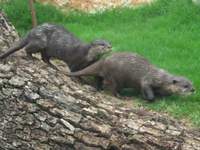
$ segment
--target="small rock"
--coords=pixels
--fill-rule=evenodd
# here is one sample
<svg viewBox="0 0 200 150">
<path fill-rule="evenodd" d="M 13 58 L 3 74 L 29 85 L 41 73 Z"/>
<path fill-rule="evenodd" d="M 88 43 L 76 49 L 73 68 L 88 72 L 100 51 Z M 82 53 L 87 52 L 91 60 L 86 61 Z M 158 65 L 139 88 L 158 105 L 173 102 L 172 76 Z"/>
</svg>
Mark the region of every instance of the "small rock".
<svg viewBox="0 0 200 150">
<path fill-rule="evenodd" d="M 177 136 L 181 135 L 182 132 L 177 130 L 172 130 L 168 129 L 167 131 L 166 129 L 166 133 L 170 134 L 171 135 Z"/>
<path fill-rule="evenodd" d="M 162 135 L 162 131 L 155 129 L 143 126 L 139 128 L 139 132 L 142 133 L 147 133 L 155 136 L 158 137 Z"/>
<path fill-rule="evenodd" d="M 88 120 L 90 119 L 84 119 L 80 122 L 83 122 L 80 124 L 81 126 L 82 127 L 85 129 L 88 129 L 94 131 L 100 132 L 101 134 L 108 135 L 111 131 L 111 126 L 105 124 L 99 123 L 93 123 L 95 122 Z"/>
<path fill-rule="evenodd" d="M 57 124 L 58 120 L 57 118 L 53 117 L 48 117 L 46 121 L 49 125 L 53 127 L 54 126 Z"/>
<path fill-rule="evenodd" d="M 9 80 L 9 84 L 13 85 L 15 87 L 22 87 L 24 84 L 25 86 L 25 82 L 22 77 L 21 79 L 19 76 L 15 76 L 13 77 Z"/>
<path fill-rule="evenodd" d="M 38 92 L 39 88 L 37 84 L 36 86 L 34 83 L 28 81 L 26 86 L 25 87 L 25 88 L 30 89 L 32 90 L 30 91 L 37 92 Z"/>
<path fill-rule="evenodd" d="M 54 100 L 62 104 L 67 104 L 68 105 L 75 102 L 77 100 L 75 98 L 69 95 L 67 96 L 63 94 L 65 93 L 59 93 L 61 92 L 57 93 L 58 94 L 54 96 L 53 100 Z"/>
<path fill-rule="evenodd" d="M 84 143 L 88 145 L 92 145 L 96 146 L 96 147 L 100 145 L 104 147 L 101 149 L 108 149 L 108 147 L 110 143 L 110 141 L 105 139 L 106 138 L 101 137 L 93 136 L 92 135 L 87 133 L 88 132 L 84 132 L 80 131 L 82 132 L 76 132 L 74 135 L 78 140 L 83 142 Z"/>
<path fill-rule="evenodd" d="M 48 71 L 44 70 L 40 70 L 40 74 L 43 75 L 48 75 Z"/>
<path fill-rule="evenodd" d="M 31 137 L 32 139 L 36 139 L 40 141 L 41 142 L 47 142 L 48 140 L 47 133 L 41 129 L 33 129 L 31 133 Z"/>
<path fill-rule="evenodd" d="M 39 106 L 44 108 L 47 109 L 55 107 L 56 103 L 54 101 L 47 99 L 39 99 L 41 100 L 37 100 L 36 102 Z"/>
<path fill-rule="evenodd" d="M 139 123 L 134 120 L 127 120 L 127 127 L 132 128 L 130 129 L 138 130 L 142 124 Z"/>
<path fill-rule="evenodd" d="M 75 149 L 80 150 L 102 150 L 102 148 L 98 147 L 93 148 L 95 147 L 86 146 L 86 145 L 82 143 L 76 142 L 74 146 Z"/>
<path fill-rule="evenodd" d="M 18 147 L 22 144 L 20 142 L 14 141 L 13 140 L 12 144 L 14 147 Z"/>
<path fill-rule="evenodd" d="M 18 97 L 22 94 L 22 90 L 17 89 L 13 88 L 15 89 L 9 88 L 3 88 L 2 91 L 4 95 L 9 96 L 14 95 L 12 96 Z"/>
<path fill-rule="evenodd" d="M 60 119 L 61 123 L 70 130 L 73 131 L 75 130 L 74 125 L 73 127 L 70 123 L 63 119 Z"/>
<path fill-rule="evenodd" d="M 53 77 L 53 83 L 57 85 L 63 85 L 64 84 L 62 80 L 57 78 Z"/>
<path fill-rule="evenodd" d="M 25 94 L 25 97 L 29 100 L 34 101 L 40 98 L 40 95 L 36 93 L 28 92 L 30 91 L 25 91 L 24 96 Z"/>
<path fill-rule="evenodd" d="M 107 119 L 111 118 L 111 116 L 106 110 L 99 108 L 97 114 L 98 117 L 103 118 L 107 118 Z"/>
<path fill-rule="evenodd" d="M 43 87 L 42 86 L 39 90 L 39 94 L 43 97 L 48 98 L 53 98 L 54 96 L 54 94 L 45 88 Z"/>
<path fill-rule="evenodd" d="M 3 79 L 0 79 L 0 86 L 3 86 L 4 84 Z"/>
<path fill-rule="evenodd" d="M 15 118 L 16 123 L 17 122 L 22 122 L 22 118 L 18 116 Z"/>
<path fill-rule="evenodd" d="M 63 110 L 56 108 L 54 108 L 50 110 L 52 114 L 53 113 L 55 115 L 62 117 L 66 120 L 69 120 L 77 124 L 79 123 L 82 117 L 82 115 L 80 114 L 65 110 Z"/>
<path fill-rule="evenodd" d="M 0 71 L 0 78 L 4 78 L 9 79 L 13 76 L 13 73 L 11 72 L 5 73 L 1 73 Z"/>
<path fill-rule="evenodd" d="M 156 122 L 156 125 L 154 127 L 161 130 L 165 130 L 166 129 L 166 125 L 162 124 L 163 123 Z"/>
<path fill-rule="evenodd" d="M 92 92 L 97 92 L 96 88 L 93 87 L 88 85 L 84 85 L 83 87 L 88 90 Z"/>
<path fill-rule="evenodd" d="M 35 119 L 32 114 L 28 114 L 22 117 L 22 122 L 20 123 L 24 124 L 33 125 L 35 120 Z"/>
<path fill-rule="evenodd" d="M 18 97 L 22 94 L 22 90 L 18 89 L 13 89 L 12 94 L 16 97 Z"/>
<path fill-rule="evenodd" d="M 37 112 L 39 113 L 34 113 L 34 116 L 39 120 L 43 122 L 47 119 L 47 116 L 43 113 L 39 112 L 41 113 Z"/>
<path fill-rule="evenodd" d="M 35 104 L 32 103 L 31 105 L 27 105 L 27 108 L 28 112 L 33 113 L 37 112 L 39 109 L 39 107 Z"/>
<path fill-rule="evenodd" d="M 39 84 L 47 84 L 48 82 L 46 79 L 38 76 L 37 79 L 34 80 Z M 35 74 L 34 76 L 36 76 Z"/>
<path fill-rule="evenodd" d="M 47 144 L 37 143 L 33 143 L 34 147 L 33 145 L 34 149 L 39 150 L 51 150 L 50 146 Z"/>
<path fill-rule="evenodd" d="M 35 72 L 34 69 L 30 68 L 26 68 L 26 72 L 27 71 L 32 74 Z"/>
<path fill-rule="evenodd" d="M 48 132 L 50 131 L 51 127 L 47 124 L 43 122 L 42 121 L 40 128 Z"/>
<path fill-rule="evenodd" d="M 72 144 L 70 145 L 74 144 L 74 140 L 75 141 L 73 137 L 71 136 L 64 137 L 56 136 L 51 136 L 50 138 L 51 140 L 56 142 L 59 143 L 68 144 Z"/>
<path fill-rule="evenodd" d="M 63 136 L 69 135 L 73 135 L 74 133 L 74 131 L 72 131 L 63 127 L 60 127 L 59 130 L 59 134 L 61 134 Z"/>
<path fill-rule="evenodd" d="M 21 70 L 22 69 L 17 69 L 16 74 L 21 76 L 25 79 L 27 80 L 25 81 L 31 80 L 33 78 L 31 73 L 29 74 Z"/>
<path fill-rule="evenodd" d="M 5 65 L 1 64 L 0 65 L 0 71 L 3 72 L 10 72 L 12 70 L 11 66 L 10 66 L 6 64 Z"/>
<path fill-rule="evenodd" d="M 97 110 L 95 107 L 90 107 L 88 108 L 83 108 L 82 111 L 87 114 L 93 115 L 97 114 L 98 111 Z"/>
</svg>

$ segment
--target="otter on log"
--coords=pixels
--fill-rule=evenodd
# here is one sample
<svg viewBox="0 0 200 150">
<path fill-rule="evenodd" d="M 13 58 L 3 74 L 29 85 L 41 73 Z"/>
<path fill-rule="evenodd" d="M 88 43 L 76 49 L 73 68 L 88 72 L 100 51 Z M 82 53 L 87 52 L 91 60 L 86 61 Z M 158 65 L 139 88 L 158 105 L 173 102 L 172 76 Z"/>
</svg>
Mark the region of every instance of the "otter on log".
<svg viewBox="0 0 200 150">
<path fill-rule="evenodd" d="M 35 53 L 40 52 L 42 57 L 42 60 L 52 67 L 52 68 L 57 69 L 50 61 L 50 58 L 56 58 L 61 60 L 65 62 L 69 67 L 70 71 L 77 71 L 84 68 L 98 60 L 100 56 L 106 53 L 111 51 L 111 44 L 108 42 L 104 40 L 96 40 L 92 42 L 87 44 L 82 42 L 71 33 L 63 27 L 62 26 L 46 23 L 33 28 L 24 38 L 21 39 L 21 40 L 14 44 L 14 46 L 7 50 L 4 54 L 0 55 L 0 59 L 4 59 L 5 58 L 16 51 L 21 50 L 19 49 L 25 48 L 27 55 L 32 58 L 32 54 Z"/>
<path fill-rule="evenodd" d="M 176 76 L 169 73 L 150 64 L 148 60 L 136 54 L 127 52 L 118 52 L 111 55 L 98 61 L 82 70 L 75 72 L 67 74 L 70 76 L 95 76 L 103 78 L 103 83 L 108 84 L 109 87 L 114 95 L 118 96 L 117 95 L 120 90 L 124 88 L 132 88 L 136 89 L 140 91 L 144 99 L 149 100 L 154 100 L 156 95 L 165 96 L 173 94 L 187 95 L 195 91 L 192 84 L 189 80 L 185 78 L 180 76 Z"/>
</svg>

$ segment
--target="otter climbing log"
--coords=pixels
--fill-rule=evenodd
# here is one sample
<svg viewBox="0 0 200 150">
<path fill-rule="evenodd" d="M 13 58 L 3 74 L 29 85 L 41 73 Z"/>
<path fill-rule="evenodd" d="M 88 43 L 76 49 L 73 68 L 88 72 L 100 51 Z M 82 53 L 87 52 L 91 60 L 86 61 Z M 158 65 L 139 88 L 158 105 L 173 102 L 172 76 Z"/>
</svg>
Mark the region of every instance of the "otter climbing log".
<svg viewBox="0 0 200 150">
<path fill-rule="evenodd" d="M 168 116 L 147 110 L 143 108 L 130 107 L 128 103 L 132 103 L 131 101 L 127 102 L 102 93 L 96 92 L 89 86 L 83 86 L 74 82 L 63 74 L 56 71 L 44 63 L 40 60 L 32 60 L 26 59 L 25 52 L 18 52 L 10 57 L 5 61 L 0 63 L 0 149 L 13 149 L 17 150 L 28 149 L 47 150 L 51 149 L 62 150 L 110 150 L 158 150 L 162 149 L 177 150 L 200 150 L 200 133 L 198 129 L 191 128 L 183 123 Z M 0 47 L 1 53 L 9 47 L 18 37 L 13 26 L 10 25 L 4 15 L 0 12 Z M 59 67 L 65 68 L 64 64 L 59 64 Z"/>
</svg>

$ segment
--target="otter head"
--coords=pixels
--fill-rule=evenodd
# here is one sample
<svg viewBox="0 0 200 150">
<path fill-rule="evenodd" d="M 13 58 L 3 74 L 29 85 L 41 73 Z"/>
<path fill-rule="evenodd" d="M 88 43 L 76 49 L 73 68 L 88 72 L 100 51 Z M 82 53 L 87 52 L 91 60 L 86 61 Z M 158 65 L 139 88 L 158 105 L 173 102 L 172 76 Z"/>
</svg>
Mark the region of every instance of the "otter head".
<svg viewBox="0 0 200 150">
<path fill-rule="evenodd" d="M 96 40 L 90 43 L 90 48 L 87 55 L 87 59 L 89 62 L 98 60 L 101 56 L 112 51 L 112 47 L 110 43 L 108 41 L 102 40 Z"/>
<path fill-rule="evenodd" d="M 187 79 L 188 78 L 177 76 L 172 76 L 169 83 L 165 86 L 167 87 L 164 87 L 166 91 L 167 90 L 169 93 L 173 94 L 184 95 L 188 95 L 192 94 L 195 90 L 192 84 L 192 82 Z"/>
</svg>

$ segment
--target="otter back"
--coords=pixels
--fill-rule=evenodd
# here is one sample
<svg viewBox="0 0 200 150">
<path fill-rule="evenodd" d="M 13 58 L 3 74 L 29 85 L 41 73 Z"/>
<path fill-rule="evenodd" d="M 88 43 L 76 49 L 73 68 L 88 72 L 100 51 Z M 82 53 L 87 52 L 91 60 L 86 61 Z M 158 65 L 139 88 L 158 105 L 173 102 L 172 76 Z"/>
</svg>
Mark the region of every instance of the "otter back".
<svg viewBox="0 0 200 150">
<path fill-rule="evenodd" d="M 125 52 L 119 53 L 114 53 L 110 56 L 104 59 L 102 59 L 95 63 L 89 66 L 84 69 L 77 72 L 70 73 L 69 76 L 84 76 L 91 75 L 98 76 L 103 78 L 105 83 L 109 86 L 114 95 L 117 95 L 120 90 L 124 88 L 132 88 L 136 89 L 140 91 L 144 99 L 151 100 L 155 99 L 155 95 L 170 95 L 175 93 L 177 94 L 190 93 L 194 90 L 190 81 L 183 77 L 173 75 L 167 72 L 162 69 L 157 68 L 151 64 L 144 58 L 136 54 Z"/>
<path fill-rule="evenodd" d="M 109 48 L 112 46 L 107 42 L 103 40 L 99 43 L 95 45 L 95 42 L 91 43 L 84 43 L 77 38 L 71 33 L 67 30 L 61 26 L 52 24 L 45 23 L 34 28 L 21 40 L 19 42 L 15 43 L 13 47 L 12 47 L 5 53 L 0 56 L 0 59 L 6 58 L 6 57 L 15 52 L 23 48 L 25 48 L 26 52 L 29 57 L 32 57 L 32 54 L 35 53 L 40 52 L 42 57 L 42 60 L 51 66 L 51 67 L 56 68 L 53 64 L 50 63 L 50 58 L 56 58 L 62 60 L 69 65 L 69 69 L 72 71 L 80 70 L 81 69 L 96 61 L 100 54 L 108 53 L 107 52 L 111 50 Z M 88 59 L 88 55 L 90 51 L 90 50 L 95 51 L 93 56 Z"/>
</svg>

